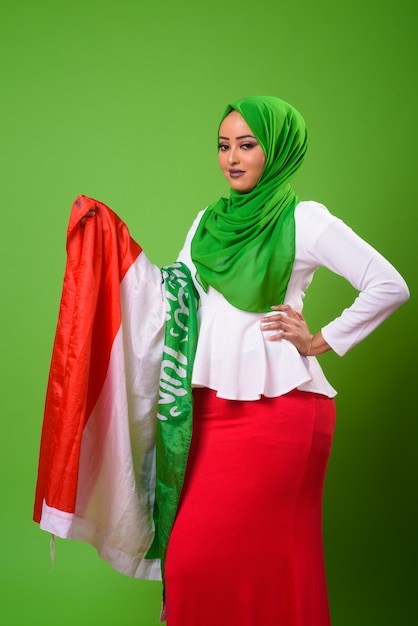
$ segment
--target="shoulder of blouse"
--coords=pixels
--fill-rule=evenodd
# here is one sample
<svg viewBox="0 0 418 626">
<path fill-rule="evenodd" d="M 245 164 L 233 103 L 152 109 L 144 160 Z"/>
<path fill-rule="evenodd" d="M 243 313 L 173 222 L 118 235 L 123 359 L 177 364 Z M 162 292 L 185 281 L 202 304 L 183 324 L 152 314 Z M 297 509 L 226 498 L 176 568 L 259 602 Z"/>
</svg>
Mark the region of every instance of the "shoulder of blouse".
<svg viewBox="0 0 418 626">
<path fill-rule="evenodd" d="M 311 233 L 319 233 L 329 225 L 340 219 L 332 214 L 325 205 L 315 201 L 300 201 L 295 208 L 295 221 L 298 228 Z"/>
<path fill-rule="evenodd" d="M 295 209 L 295 226 L 296 248 L 296 254 L 297 258 L 301 258 L 310 257 L 313 249 L 315 249 L 318 240 L 325 231 L 331 226 L 341 220 L 330 212 L 323 204 L 315 201 L 303 201 L 298 203 Z"/>
<path fill-rule="evenodd" d="M 177 262 L 183 262 L 190 267 L 191 265 L 191 259 L 190 254 L 191 242 L 195 233 L 199 223 L 203 215 L 206 210 L 206 207 L 198 213 L 186 235 L 184 243 L 181 249 L 177 258 Z"/>
</svg>

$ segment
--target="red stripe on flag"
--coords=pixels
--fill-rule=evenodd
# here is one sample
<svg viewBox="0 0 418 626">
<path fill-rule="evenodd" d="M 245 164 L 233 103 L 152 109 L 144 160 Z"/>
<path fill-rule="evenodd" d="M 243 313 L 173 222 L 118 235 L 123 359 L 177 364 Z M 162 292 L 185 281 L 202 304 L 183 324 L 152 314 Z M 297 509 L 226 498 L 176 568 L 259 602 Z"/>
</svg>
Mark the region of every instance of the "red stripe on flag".
<svg viewBox="0 0 418 626">
<path fill-rule="evenodd" d="M 119 285 L 129 268 L 141 252 L 141 248 L 130 236 L 127 227 L 114 212 L 103 204 L 81 195 L 73 204 L 67 234 L 67 261 L 62 296 L 49 376 L 42 433 L 34 516 L 35 521 L 40 522 L 43 499 L 51 507 L 70 513 L 74 513 L 81 440 L 84 426 L 100 394 L 107 372 L 113 342 L 121 323 L 121 314 Z M 87 219 L 83 229 L 79 221 L 90 209 L 95 209 L 96 215 Z"/>
</svg>

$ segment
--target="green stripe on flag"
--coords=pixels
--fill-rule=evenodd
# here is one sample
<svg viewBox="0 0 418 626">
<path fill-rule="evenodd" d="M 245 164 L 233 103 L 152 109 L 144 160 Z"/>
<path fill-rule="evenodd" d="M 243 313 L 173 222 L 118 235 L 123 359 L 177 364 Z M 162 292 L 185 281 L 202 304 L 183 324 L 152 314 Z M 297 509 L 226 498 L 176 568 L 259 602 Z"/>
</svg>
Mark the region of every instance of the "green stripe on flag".
<svg viewBox="0 0 418 626">
<path fill-rule="evenodd" d="M 189 269 L 181 262 L 162 268 L 167 304 L 167 315 L 160 381 L 157 422 L 156 443 L 156 488 L 154 510 L 155 535 L 153 543 L 145 558 L 160 558 L 162 574 L 164 580 L 164 564 L 169 538 L 176 514 L 186 467 L 192 433 L 192 415 L 193 403 L 191 387 L 192 370 L 197 341 L 197 307 L 198 295 L 193 283 Z"/>
</svg>

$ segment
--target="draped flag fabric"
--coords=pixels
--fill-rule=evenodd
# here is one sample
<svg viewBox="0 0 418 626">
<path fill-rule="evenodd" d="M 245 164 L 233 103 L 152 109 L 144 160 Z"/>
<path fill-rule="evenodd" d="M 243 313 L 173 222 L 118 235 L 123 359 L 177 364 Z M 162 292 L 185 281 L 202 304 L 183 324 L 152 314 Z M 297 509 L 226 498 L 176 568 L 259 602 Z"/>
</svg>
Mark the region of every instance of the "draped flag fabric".
<svg viewBox="0 0 418 626">
<path fill-rule="evenodd" d="M 49 378 L 42 434 L 34 517 L 43 529 L 61 537 L 87 541 L 97 548 L 99 555 L 124 574 L 140 578 L 161 579 L 160 558 L 145 558 L 154 538 L 155 450 L 156 420 L 166 313 L 166 306 L 160 270 L 149 261 L 139 246 L 130 236 L 126 225 L 106 205 L 81 195 L 73 204 L 67 235 L 67 260 L 62 298 Z M 90 209 L 95 211 L 95 216 L 87 218 L 83 227 L 80 221 Z"/>
</svg>

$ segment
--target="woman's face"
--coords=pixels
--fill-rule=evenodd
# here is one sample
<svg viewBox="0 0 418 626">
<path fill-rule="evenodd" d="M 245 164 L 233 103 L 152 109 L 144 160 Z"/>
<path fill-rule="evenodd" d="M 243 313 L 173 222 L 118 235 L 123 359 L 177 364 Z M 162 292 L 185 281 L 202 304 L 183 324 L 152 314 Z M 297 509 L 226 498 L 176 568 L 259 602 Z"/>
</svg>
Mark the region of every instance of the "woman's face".
<svg viewBox="0 0 418 626">
<path fill-rule="evenodd" d="M 220 127 L 218 160 L 221 168 L 232 189 L 239 192 L 244 193 L 251 191 L 257 183 L 262 173 L 266 159 L 263 150 L 246 123 L 242 117 L 237 111 L 233 110 L 226 117 L 223 121 Z"/>
</svg>

